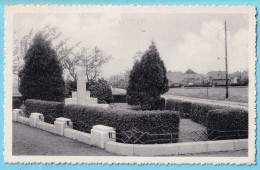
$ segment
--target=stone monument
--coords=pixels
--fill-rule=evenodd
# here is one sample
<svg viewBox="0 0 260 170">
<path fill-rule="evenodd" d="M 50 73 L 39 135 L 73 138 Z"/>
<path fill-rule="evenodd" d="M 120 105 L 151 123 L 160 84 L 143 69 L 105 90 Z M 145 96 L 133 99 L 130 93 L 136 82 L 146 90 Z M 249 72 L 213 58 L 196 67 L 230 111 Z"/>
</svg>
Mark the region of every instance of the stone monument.
<svg viewBox="0 0 260 170">
<path fill-rule="evenodd" d="M 96 107 L 108 108 L 110 106 L 107 104 L 98 104 L 98 102 L 97 98 L 94 98 L 90 97 L 90 91 L 87 91 L 86 88 L 86 70 L 85 66 L 78 66 L 76 67 L 77 81 L 77 92 L 72 92 L 72 98 L 66 98 L 65 101 L 65 105 L 70 104 L 86 105 Z"/>
</svg>

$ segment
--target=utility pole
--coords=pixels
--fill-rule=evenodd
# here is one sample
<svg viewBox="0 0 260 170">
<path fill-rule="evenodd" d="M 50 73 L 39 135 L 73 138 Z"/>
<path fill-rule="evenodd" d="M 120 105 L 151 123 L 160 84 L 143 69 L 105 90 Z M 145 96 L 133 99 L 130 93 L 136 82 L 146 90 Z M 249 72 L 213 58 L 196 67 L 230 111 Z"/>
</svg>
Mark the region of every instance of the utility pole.
<svg viewBox="0 0 260 170">
<path fill-rule="evenodd" d="M 224 22 L 225 34 L 225 58 L 226 72 L 226 98 L 228 98 L 229 97 L 228 92 L 228 68 L 227 53 L 227 41 L 226 26 L 226 21 Z"/>
</svg>

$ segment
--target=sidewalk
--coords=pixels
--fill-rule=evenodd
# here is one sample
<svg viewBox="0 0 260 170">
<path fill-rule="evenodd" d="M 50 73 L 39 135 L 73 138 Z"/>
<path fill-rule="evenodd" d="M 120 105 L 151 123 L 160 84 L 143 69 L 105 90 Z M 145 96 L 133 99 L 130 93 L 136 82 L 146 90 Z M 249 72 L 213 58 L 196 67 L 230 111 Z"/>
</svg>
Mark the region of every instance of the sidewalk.
<svg viewBox="0 0 260 170">
<path fill-rule="evenodd" d="M 169 95 L 163 95 L 161 96 L 165 98 L 166 99 L 175 99 L 180 100 L 187 101 L 195 103 L 200 103 L 216 105 L 223 106 L 228 106 L 236 108 L 241 108 L 247 110 L 248 108 L 248 103 L 237 102 L 220 100 L 206 99 L 190 97 L 181 96 Z"/>
</svg>

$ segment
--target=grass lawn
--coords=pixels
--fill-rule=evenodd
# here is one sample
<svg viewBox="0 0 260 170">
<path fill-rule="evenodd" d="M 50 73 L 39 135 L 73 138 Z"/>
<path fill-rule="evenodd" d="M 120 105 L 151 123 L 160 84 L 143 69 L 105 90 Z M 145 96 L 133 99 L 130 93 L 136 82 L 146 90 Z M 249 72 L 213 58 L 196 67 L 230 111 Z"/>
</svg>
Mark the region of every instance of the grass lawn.
<svg viewBox="0 0 260 170">
<path fill-rule="evenodd" d="M 185 87 L 187 88 L 170 88 L 169 91 L 164 95 L 173 95 L 191 97 L 209 99 L 225 100 L 238 102 L 242 102 L 247 103 L 248 101 L 248 87 L 229 87 L 229 98 L 227 99 L 225 99 L 226 90 L 225 87 L 209 87 L 208 90 L 208 97 L 207 94 L 207 88 L 205 87 L 197 87 L 189 88 Z"/>
<path fill-rule="evenodd" d="M 57 135 L 35 128 L 23 124 L 12 122 L 13 131 L 12 146 L 12 155 L 49 155 L 78 156 L 84 156 L 82 155 L 91 156 L 114 156 L 115 154 L 106 151 L 102 149 L 82 143 L 72 139 Z"/>
</svg>

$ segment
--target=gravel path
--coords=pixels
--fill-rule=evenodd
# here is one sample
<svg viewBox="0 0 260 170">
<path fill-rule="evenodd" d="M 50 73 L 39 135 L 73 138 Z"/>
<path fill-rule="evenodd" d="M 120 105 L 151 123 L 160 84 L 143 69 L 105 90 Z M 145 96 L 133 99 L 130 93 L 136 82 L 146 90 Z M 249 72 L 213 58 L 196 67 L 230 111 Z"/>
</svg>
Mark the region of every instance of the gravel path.
<svg viewBox="0 0 260 170">
<path fill-rule="evenodd" d="M 228 106 L 236 108 L 241 108 L 247 110 L 248 108 L 248 103 L 237 102 L 221 100 L 206 99 L 190 97 L 181 96 L 169 95 L 163 95 L 161 96 L 165 98 L 166 99 L 176 99 L 180 100 L 187 101 L 195 103 L 200 103 L 216 105 L 223 106 Z"/>
</svg>

